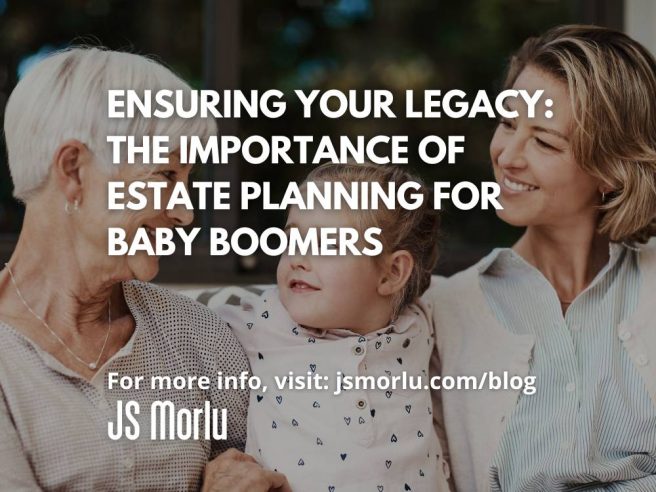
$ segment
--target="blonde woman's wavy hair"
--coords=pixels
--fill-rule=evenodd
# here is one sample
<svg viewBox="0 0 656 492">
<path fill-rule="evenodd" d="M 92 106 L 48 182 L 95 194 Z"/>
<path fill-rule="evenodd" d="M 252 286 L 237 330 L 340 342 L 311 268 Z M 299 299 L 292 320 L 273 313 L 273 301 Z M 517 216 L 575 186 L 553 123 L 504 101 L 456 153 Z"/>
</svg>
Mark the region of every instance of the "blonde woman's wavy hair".
<svg viewBox="0 0 656 492">
<path fill-rule="evenodd" d="M 656 60 L 644 47 L 623 33 L 602 27 L 579 25 L 567 25 L 554 28 L 537 38 L 529 38 L 511 59 L 505 82 L 506 87 L 511 87 L 523 69 L 530 64 L 567 84 L 575 121 L 571 141 L 573 154 L 578 164 L 589 174 L 598 179 L 612 190 L 602 205 L 598 230 L 613 242 L 644 243 L 656 234 Z"/>
</svg>

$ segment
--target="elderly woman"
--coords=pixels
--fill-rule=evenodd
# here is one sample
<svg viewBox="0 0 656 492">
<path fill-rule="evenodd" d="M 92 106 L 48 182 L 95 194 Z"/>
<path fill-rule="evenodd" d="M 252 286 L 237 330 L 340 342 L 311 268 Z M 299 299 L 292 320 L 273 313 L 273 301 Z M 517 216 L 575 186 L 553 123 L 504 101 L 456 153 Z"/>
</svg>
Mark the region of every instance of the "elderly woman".
<svg viewBox="0 0 656 492">
<path fill-rule="evenodd" d="M 524 106 L 516 102 L 517 119 L 501 119 L 490 145 L 491 162 L 502 191 L 500 219 L 526 230 L 514 247 L 497 249 L 471 268 L 449 279 L 437 279 L 426 297 L 434 306 L 438 351 L 435 361 L 444 375 L 505 376 L 535 377 L 535 393 L 514 388 L 440 392 L 441 401 L 455 484 L 461 491 L 625 490 L 656 491 L 656 295 L 656 247 L 645 245 L 656 232 L 656 63 L 646 49 L 622 33 L 590 26 L 563 26 L 526 42 L 511 62 L 505 86 L 532 91 L 543 89 L 548 102 L 529 120 Z"/>
<path fill-rule="evenodd" d="M 199 489 L 205 472 L 205 490 L 268 490 L 286 483 L 280 474 L 261 470 L 250 458 L 232 449 L 206 467 L 207 462 L 230 447 L 243 448 L 248 397 L 246 391 L 201 389 L 163 391 L 150 389 L 151 376 L 238 375 L 249 368 L 245 355 L 228 327 L 209 310 L 188 299 L 148 283 L 158 272 L 158 258 L 141 253 L 130 256 L 107 256 L 107 228 L 122 227 L 130 240 L 140 230 L 189 225 L 194 214 L 184 209 L 108 212 L 107 196 L 108 180 L 144 180 L 187 183 L 190 167 L 181 165 L 175 151 L 166 165 L 112 165 L 106 135 L 134 135 L 139 143 L 144 135 L 168 135 L 173 143 L 183 134 L 208 135 L 217 130 L 212 120 L 107 119 L 107 90 L 112 88 L 151 89 L 190 89 L 184 82 L 156 62 L 135 55 L 95 49 L 73 49 L 55 54 L 35 66 L 15 88 L 6 107 L 5 132 L 15 197 L 25 203 L 26 213 L 16 249 L 0 275 L 0 489 L 5 490 L 178 490 Z M 171 400 L 177 409 L 203 408 L 206 401 L 214 408 L 227 410 L 227 440 L 150 440 L 150 405 L 156 400 Z M 120 403 L 132 400 L 138 402 L 141 412 L 135 416 L 142 432 L 138 439 L 109 439 L 108 422 L 116 423 Z M 141 386 L 125 389 L 109 383 L 109 373 L 143 378 Z"/>
</svg>

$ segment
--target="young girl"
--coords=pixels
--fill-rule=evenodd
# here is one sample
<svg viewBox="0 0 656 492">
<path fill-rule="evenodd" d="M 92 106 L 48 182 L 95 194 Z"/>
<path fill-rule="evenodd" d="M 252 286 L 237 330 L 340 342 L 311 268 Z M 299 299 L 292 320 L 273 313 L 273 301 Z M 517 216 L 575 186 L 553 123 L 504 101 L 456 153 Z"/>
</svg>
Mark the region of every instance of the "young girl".
<svg viewBox="0 0 656 492">
<path fill-rule="evenodd" d="M 383 252 L 380 256 L 282 256 L 277 270 L 277 287 L 256 296 L 243 297 L 239 308 L 224 306 L 219 312 L 231 325 L 249 357 L 253 374 L 261 378 L 267 390 L 252 391 L 249 408 L 247 451 L 265 467 L 284 473 L 294 491 L 373 491 L 447 491 L 448 468 L 433 427 L 430 391 L 391 386 L 393 380 L 406 375 L 427 385 L 428 362 L 435 343 L 426 310 L 417 298 L 427 289 L 437 258 L 438 213 L 433 209 L 428 190 L 422 185 L 424 204 L 417 209 L 358 211 L 290 208 L 286 228 L 298 228 L 303 235 L 311 227 L 354 227 L 362 234 L 367 227 L 380 227 Z M 320 166 L 308 175 L 307 182 L 396 182 L 419 181 L 399 167 L 368 164 L 328 165 Z M 349 389 L 338 381 L 361 376 L 367 377 L 367 386 Z M 288 382 L 296 377 L 307 389 L 290 389 Z"/>
</svg>

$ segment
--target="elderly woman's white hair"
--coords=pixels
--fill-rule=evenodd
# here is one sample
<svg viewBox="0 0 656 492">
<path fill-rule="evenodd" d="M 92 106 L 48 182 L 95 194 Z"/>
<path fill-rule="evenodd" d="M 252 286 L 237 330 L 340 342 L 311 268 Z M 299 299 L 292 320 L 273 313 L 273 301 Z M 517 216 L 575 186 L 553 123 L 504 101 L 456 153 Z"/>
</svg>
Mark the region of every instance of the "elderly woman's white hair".
<svg viewBox="0 0 656 492">
<path fill-rule="evenodd" d="M 14 196 L 24 202 L 30 199 L 47 180 L 54 152 L 65 140 L 74 139 L 81 141 L 94 153 L 97 163 L 111 173 L 117 167 L 112 164 L 111 147 L 106 141 L 107 135 L 134 135 L 137 143 L 146 135 L 168 135 L 171 148 L 175 148 L 181 135 L 197 135 L 203 137 L 216 133 L 216 122 L 212 119 L 185 119 L 174 117 L 168 119 L 144 118 L 136 114 L 134 118 L 108 118 L 108 89 L 131 89 L 141 93 L 145 90 L 176 89 L 191 90 L 185 82 L 159 63 L 139 55 L 93 47 L 74 47 L 51 55 L 38 63 L 20 80 L 10 97 L 6 107 L 4 125 L 10 169 L 14 186 Z"/>
</svg>

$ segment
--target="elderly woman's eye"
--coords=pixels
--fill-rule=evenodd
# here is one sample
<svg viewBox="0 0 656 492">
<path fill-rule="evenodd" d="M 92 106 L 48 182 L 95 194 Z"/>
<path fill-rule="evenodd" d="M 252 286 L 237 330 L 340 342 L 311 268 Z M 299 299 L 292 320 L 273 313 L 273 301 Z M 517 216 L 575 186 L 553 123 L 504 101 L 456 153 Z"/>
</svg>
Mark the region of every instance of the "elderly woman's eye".
<svg viewBox="0 0 656 492">
<path fill-rule="evenodd" d="M 157 174 L 159 174 L 169 181 L 175 181 L 176 176 L 176 172 L 174 171 L 162 171 Z"/>
</svg>

